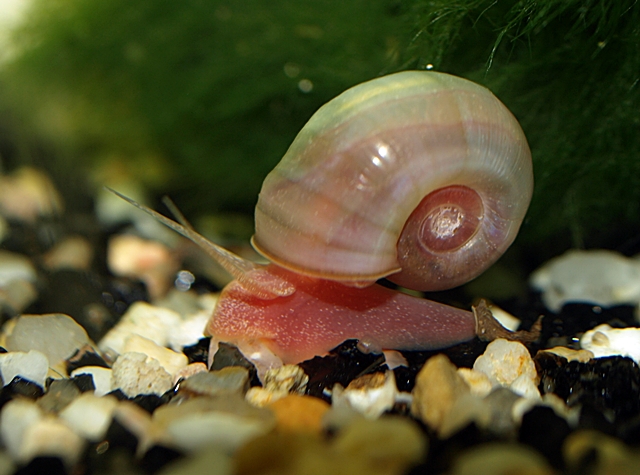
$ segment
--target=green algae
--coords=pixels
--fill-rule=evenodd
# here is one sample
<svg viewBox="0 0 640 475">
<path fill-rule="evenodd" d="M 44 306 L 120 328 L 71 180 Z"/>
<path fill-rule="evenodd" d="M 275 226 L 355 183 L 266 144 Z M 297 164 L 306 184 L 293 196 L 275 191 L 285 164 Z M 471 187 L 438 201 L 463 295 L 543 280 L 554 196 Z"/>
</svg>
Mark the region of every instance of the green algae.
<svg viewBox="0 0 640 475">
<path fill-rule="evenodd" d="M 0 69 L 0 106 L 20 118 L 21 137 L 33 135 L 53 148 L 62 166 L 88 168 L 115 156 L 124 161 L 156 160 L 163 165 L 146 179 L 150 185 L 174 196 L 187 213 L 232 209 L 250 213 L 264 176 L 275 165 L 306 120 L 322 104 L 353 84 L 393 71 L 430 67 L 466 77 L 488 86 L 512 110 L 523 126 L 533 152 L 536 184 L 533 201 L 518 241 L 540 260 L 570 247 L 608 246 L 627 252 L 638 251 L 640 210 L 640 8 L 635 1 L 576 0 L 512 1 L 463 0 L 273 1 L 248 0 L 161 2 L 154 0 L 36 0 L 27 21 L 14 32 L 17 54 Z"/>
</svg>

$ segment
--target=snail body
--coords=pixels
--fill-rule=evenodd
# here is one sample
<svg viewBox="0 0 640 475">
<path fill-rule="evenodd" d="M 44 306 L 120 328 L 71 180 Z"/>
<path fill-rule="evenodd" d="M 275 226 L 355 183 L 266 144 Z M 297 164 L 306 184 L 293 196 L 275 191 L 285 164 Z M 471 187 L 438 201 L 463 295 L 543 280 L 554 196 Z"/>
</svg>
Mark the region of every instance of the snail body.
<svg viewBox="0 0 640 475">
<path fill-rule="evenodd" d="M 293 364 L 324 354 L 348 339 L 356 339 L 371 351 L 380 352 L 386 349 L 421 350 L 443 348 L 475 337 L 475 320 L 470 312 L 406 294 L 376 284 L 362 288 L 350 287 L 338 282 L 301 275 L 271 264 L 262 270 L 287 280 L 296 290 L 291 295 L 270 299 L 260 298 L 250 289 L 236 281 L 230 282 L 223 291 L 205 332 L 212 336 L 212 350 L 216 349 L 219 342 L 230 342 L 237 346 L 244 355 L 261 362 L 261 367 L 282 363 Z"/>
<path fill-rule="evenodd" d="M 516 119 L 492 93 L 475 83 L 442 73 L 412 71 L 382 77 L 351 88 L 319 109 L 300 132 L 278 166 L 266 177 L 256 206 L 254 248 L 272 262 L 265 266 L 248 262 L 212 243 L 192 230 L 134 202 L 131 202 L 206 249 L 235 278 L 222 292 L 205 332 L 212 336 L 211 356 L 221 341 L 235 344 L 247 356 L 257 361 L 294 363 L 323 354 L 346 339 L 356 338 L 375 349 L 434 349 L 469 340 L 476 334 L 474 316 L 468 312 L 385 288 L 373 283 L 382 276 L 415 290 L 438 290 L 457 286 L 477 276 L 496 260 L 514 240 L 528 207 L 533 187 L 531 158 L 526 139 Z"/>
</svg>

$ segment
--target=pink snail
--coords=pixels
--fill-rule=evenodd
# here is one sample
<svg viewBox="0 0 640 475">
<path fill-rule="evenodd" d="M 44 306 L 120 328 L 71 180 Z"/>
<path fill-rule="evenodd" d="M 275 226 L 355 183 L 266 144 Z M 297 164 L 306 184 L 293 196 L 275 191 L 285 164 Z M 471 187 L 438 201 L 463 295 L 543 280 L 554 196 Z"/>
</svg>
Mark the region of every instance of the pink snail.
<svg viewBox="0 0 640 475">
<path fill-rule="evenodd" d="M 320 108 L 299 133 L 281 161 L 264 181 L 256 207 L 254 248 L 271 262 L 268 266 L 246 261 L 207 240 L 198 233 L 132 201 L 128 200 L 206 249 L 235 278 L 222 292 L 205 332 L 212 337 L 211 355 L 222 341 L 234 344 L 248 357 L 270 365 L 275 362 L 296 363 L 324 353 L 352 337 L 374 350 L 410 350 L 443 348 L 475 337 L 475 323 L 472 313 L 382 287 L 374 282 L 383 277 L 413 290 L 439 290 L 454 287 L 473 279 L 494 263 L 513 242 L 527 210 L 534 187 L 530 150 L 522 129 L 507 108 L 487 89 L 465 79 L 432 71 L 406 71 L 371 80 L 347 90 Z"/>
</svg>

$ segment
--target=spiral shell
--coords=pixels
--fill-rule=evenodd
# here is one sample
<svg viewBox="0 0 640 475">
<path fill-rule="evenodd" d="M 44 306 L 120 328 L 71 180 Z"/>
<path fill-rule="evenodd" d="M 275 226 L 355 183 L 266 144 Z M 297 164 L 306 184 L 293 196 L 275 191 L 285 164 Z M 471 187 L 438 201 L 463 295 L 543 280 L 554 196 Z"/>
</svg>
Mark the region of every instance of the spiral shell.
<svg viewBox="0 0 640 475">
<path fill-rule="evenodd" d="M 411 71 L 385 76 L 351 88 L 319 109 L 300 132 L 281 161 L 264 181 L 255 212 L 256 232 L 252 242 L 258 251 L 274 263 L 303 274 L 356 284 L 369 282 L 401 271 L 396 280 L 403 285 L 422 290 L 435 290 L 458 285 L 478 275 L 496 260 L 514 240 L 527 209 L 533 189 L 531 155 L 523 131 L 511 113 L 489 90 L 470 81 L 443 73 Z M 401 237 L 407 221 L 419 205 L 434 208 L 414 213 L 435 216 L 433 209 L 446 210 L 439 222 L 451 222 L 452 217 L 470 215 L 470 223 L 453 243 L 432 246 L 412 237 Z M 425 218 L 418 216 L 417 230 L 426 228 Z M 461 196 L 462 204 L 454 203 Z M 399 241 L 405 247 L 398 250 Z"/>
</svg>

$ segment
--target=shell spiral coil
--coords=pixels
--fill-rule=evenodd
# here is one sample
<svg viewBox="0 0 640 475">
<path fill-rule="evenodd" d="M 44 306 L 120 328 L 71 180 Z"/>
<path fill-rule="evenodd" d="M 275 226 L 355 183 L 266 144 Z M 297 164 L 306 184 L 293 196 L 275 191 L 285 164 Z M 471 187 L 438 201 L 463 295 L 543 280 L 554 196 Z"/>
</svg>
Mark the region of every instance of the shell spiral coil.
<svg viewBox="0 0 640 475">
<path fill-rule="evenodd" d="M 385 276 L 403 286 L 418 290 L 438 290 L 457 286 L 478 275 L 498 259 L 515 238 L 528 207 L 533 188 L 531 156 L 523 131 L 511 113 L 489 90 L 470 81 L 443 73 L 410 71 L 385 76 L 351 88 L 319 109 L 300 132 L 281 161 L 264 181 L 255 212 L 256 230 L 253 242 L 256 249 L 274 263 L 299 273 L 354 285 L 366 285 Z"/>
</svg>

